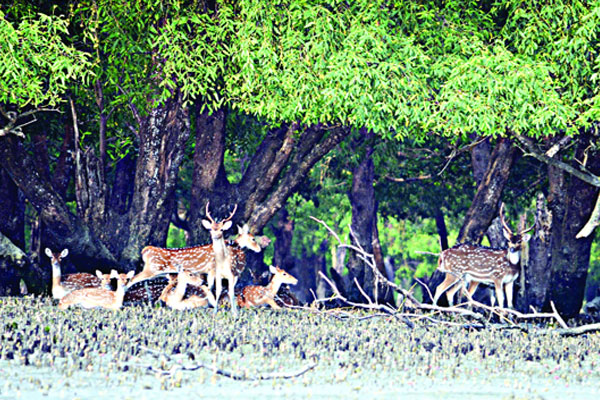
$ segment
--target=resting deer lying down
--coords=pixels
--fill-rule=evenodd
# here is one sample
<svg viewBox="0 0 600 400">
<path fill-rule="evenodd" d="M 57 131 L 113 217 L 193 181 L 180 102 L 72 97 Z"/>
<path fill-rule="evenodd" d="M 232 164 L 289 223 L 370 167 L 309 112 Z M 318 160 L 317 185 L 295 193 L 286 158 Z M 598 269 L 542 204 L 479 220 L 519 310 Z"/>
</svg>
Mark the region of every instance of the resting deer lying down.
<svg viewBox="0 0 600 400">
<path fill-rule="evenodd" d="M 116 310 L 121 308 L 125 292 L 125 287 L 127 283 L 134 275 L 134 271 L 130 271 L 127 275 L 123 274 L 120 275 L 113 269 L 109 278 L 117 278 L 117 288 L 115 292 L 105 288 L 86 288 L 73 291 L 64 296 L 60 301 L 58 307 L 61 309 L 65 309 L 71 306 L 77 305 L 86 308 L 104 308 Z"/>
<path fill-rule="evenodd" d="M 63 276 L 61 274 L 61 270 L 60 261 L 68 255 L 68 249 L 64 249 L 59 253 L 53 253 L 49 248 L 45 248 L 45 254 L 50 258 L 52 269 L 52 294 L 53 298 L 59 300 L 72 291 L 85 288 L 100 287 L 102 285 L 101 281 L 98 277 L 88 273 L 76 273 Z"/>
<path fill-rule="evenodd" d="M 269 304 L 272 308 L 277 309 L 281 308 L 275 301 L 275 297 L 281 285 L 285 283 L 294 285 L 298 282 L 296 278 L 282 269 L 275 266 L 270 266 L 270 272 L 274 275 L 267 286 L 247 286 L 243 288 L 241 294 L 237 296 L 237 302 L 239 306 L 248 308 L 253 306 L 257 306 L 265 304 Z"/>
<path fill-rule="evenodd" d="M 178 266 L 178 274 L 176 279 L 169 277 L 170 281 L 169 285 L 164 289 L 159 299 L 163 301 L 171 308 L 181 310 L 209 306 L 207 305 L 215 306 L 216 303 L 215 298 L 209 289 L 200 278 L 194 277 L 182 268 Z M 201 289 L 203 296 L 196 295 L 192 295 L 185 299 L 183 299 L 188 285 L 193 285 Z"/>
</svg>

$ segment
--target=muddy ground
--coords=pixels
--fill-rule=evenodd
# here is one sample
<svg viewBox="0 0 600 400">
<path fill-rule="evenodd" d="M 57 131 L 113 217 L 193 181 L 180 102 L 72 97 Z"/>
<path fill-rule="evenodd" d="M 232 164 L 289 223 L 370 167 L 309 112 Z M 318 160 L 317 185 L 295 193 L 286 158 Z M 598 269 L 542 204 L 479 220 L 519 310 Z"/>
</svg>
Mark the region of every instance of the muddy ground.
<svg viewBox="0 0 600 400">
<path fill-rule="evenodd" d="M 61 311 L 47 298 L 0 298 L 0 399 L 70 399 L 127 398 L 134 399 L 195 398 L 238 397 L 262 399 L 277 398 L 345 398 L 528 399 L 598 399 L 600 395 L 600 334 L 592 333 L 571 337 L 509 329 L 488 328 L 480 330 L 421 321 L 410 327 L 398 319 L 364 314 L 365 319 L 340 320 L 331 316 L 300 310 L 273 311 L 269 309 L 243 310 L 236 319 L 224 310 L 215 316 L 209 310 L 173 311 L 162 307 L 140 306 L 126 307 L 119 311 L 73 309 Z M 299 375 L 293 378 L 259 379 L 272 378 L 274 374 Z M 234 376 L 238 380 L 215 373 L 215 369 Z"/>
</svg>

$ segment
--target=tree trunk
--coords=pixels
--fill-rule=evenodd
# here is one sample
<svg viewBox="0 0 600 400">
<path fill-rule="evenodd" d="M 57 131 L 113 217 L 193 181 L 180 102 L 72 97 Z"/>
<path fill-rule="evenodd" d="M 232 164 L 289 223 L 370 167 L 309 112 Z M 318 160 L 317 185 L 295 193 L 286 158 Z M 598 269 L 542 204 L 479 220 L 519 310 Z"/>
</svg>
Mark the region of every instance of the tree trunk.
<svg viewBox="0 0 600 400">
<path fill-rule="evenodd" d="M 492 149 L 489 138 L 486 139 L 474 146 L 471 151 L 471 156 L 473 176 L 478 188 L 484 178 L 490 164 Z M 507 246 L 507 242 L 503 235 L 501 222 L 499 217 L 497 216 L 493 220 L 486 232 L 486 235 L 492 247 L 502 248 Z"/>
<path fill-rule="evenodd" d="M 294 193 L 315 164 L 349 134 L 349 130 L 344 128 L 326 129 L 316 126 L 298 132 L 298 124 L 285 125 L 269 132 L 258 147 L 239 183 L 234 185 L 229 182 L 223 165 L 225 146 L 225 113 L 217 111 L 211 117 L 207 114 L 197 114 L 196 147 L 194 158 L 194 170 L 189 215 L 187 222 L 191 232 L 192 244 L 206 243 L 210 241 L 206 230 L 202 228 L 201 221 L 205 216 L 206 201 L 210 201 L 211 215 L 216 218 L 225 218 L 231 211 L 235 203 L 239 206 L 233 218 L 234 224 L 248 223 L 251 233 L 258 234 L 268 222 L 285 204 L 289 196 Z M 255 255 L 247 252 L 247 265 L 258 273 L 264 266 L 261 255 Z M 239 281 L 244 281 L 247 276 L 243 273 Z"/>
<path fill-rule="evenodd" d="M 52 179 L 54 188 L 58 194 L 65 198 L 69 183 L 72 177 L 73 162 L 72 153 L 74 137 L 74 130 L 71 123 L 64 123 L 65 131 L 60 153 L 59 157 L 54 168 Z M 72 119 L 68 118 L 66 119 L 70 121 Z"/>
<path fill-rule="evenodd" d="M 549 304 L 548 299 L 551 274 L 551 270 L 549 264 L 551 257 L 551 249 L 550 245 L 552 220 L 552 216 L 547 208 L 547 204 L 544 194 L 539 193 L 536 202 L 536 226 L 533 232 L 533 236 L 529 243 L 529 253 L 526 259 L 521 259 L 522 273 L 519 278 L 521 282 L 519 294 L 516 298 L 516 304 L 518 309 L 524 312 L 530 311 L 530 306 L 539 311 Z"/>
<path fill-rule="evenodd" d="M 449 248 L 448 237 L 447 227 L 446 227 L 444 215 L 441 209 L 437 208 L 435 215 L 436 228 L 438 233 L 440 245 L 440 251 L 447 250 L 445 249 Z"/>
<path fill-rule="evenodd" d="M 471 206 L 467 212 L 464 223 L 458 235 L 458 242 L 465 242 L 480 243 L 483 237 L 486 233 L 493 219 L 497 217 L 498 213 L 498 204 L 505 184 L 508 179 L 513 162 L 517 153 L 517 149 L 513 147 L 510 140 L 505 138 L 501 138 L 492 152 L 488 168 L 479 186 Z"/>
<path fill-rule="evenodd" d="M 54 248 L 63 248 L 68 247 L 71 253 L 73 261 L 77 260 L 84 271 L 87 266 L 91 270 L 96 264 L 116 265 L 116 259 L 108 250 L 89 230 L 81 221 L 70 212 L 62 197 L 56 192 L 49 181 L 45 180 L 37 173 L 30 155 L 26 151 L 18 138 L 10 136 L 0 138 L 0 156 L 4 161 L 4 166 L 15 183 L 39 214 L 45 228 L 44 240 L 47 246 Z"/>
<path fill-rule="evenodd" d="M 295 265 L 295 260 L 291 253 L 294 228 L 294 223 L 291 219 L 285 207 L 280 210 L 278 214 L 278 220 L 271 228 L 275 236 L 273 260 L 273 264 L 287 271 L 291 271 Z"/>
<path fill-rule="evenodd" d="M 20 294 L 20 282 L 21 278 L 24 274 L 24 268 L 28 262 L 26 254 L 7 237 L 0 233 L 0 277 L 2 278 L 0 281 L 0 296 L 16 295 Z"/>
<path fill-rule="evenodd" d="M 259 232 L 279 209 L 283 206 L 288 198 L 298 187 L 302 183 L 312 167 L 347 136 L 351 130 L 344 128 L 336 128 L 329 130 L 318 127 L 304 131 L 300 136 L 289 161 L 284 175 L 279 177 L 279 181 L 266 182 L 272 186 L 264 202 L 253 204 L 247 204 L 246 207 L 250 212 L 249 224 L 255 232 Z"/>
<path fill-rule="evenodd" d="M 134 194 L 129 212 L 129 232 L 127 244 L 120 256 L 127 269 L 135 269 L 136 265 L 140 258 L 140 250 L 147 245 L 165 246 L 170 220 L 175 207 L 174 193 L 178 171 L 184 156 L 186 143 L 190 133 L 189 120 L 186 109 L 182 107 L 182 100 L 181 95 L 177 94 L 163 104 L 156 106 L 142 122 L 139 133 L 139 153 L 136 164 L 136 172 L 134 186 Z"/>
<path fill-rule="evenodd" d="M 548 201 L 552 216 L 551 245 L 551 258 L 549 268 L 551 272 L 549 295 L 549 301 L 553 301 L 560 314 L 568 318 L 574 316 L 579 313 L 583 300 L 591 247 L 594 236 L 593 234 L 585 238 L 577 239 L 576 235 L 585 224 L 589 217 L 594 206 L 594 202 L 598 194 L 598 189 L 553 166 L 549 166 L 550 190 Z M 588 155 L 588 169 L 595 174 L 600 173 L 600 154 L 594 152 Z M 584 152 L 590 144 L 590 138 L 580 138 L 574 159 L 580 160 L 584 158 Z"/>
<path fill-rule="evenodd" d="M 372 156 L 373 149 L 369 144 L 366 149 L 366 153 L 361 163 L 354 169 L 352 185 L 349 197 L 352 208 L 352 217 L 351 228 L 354 235 L 350 243 L 362 247 L 366 253 L 373 254 L 373 228 L 376 217 L 374 184 L 374 166 Z M 352 280 L 356 278 L 364 291 L 373 301 L 377 300 L 378 293 L 375 284 L 375 275 L 373 271 L 358 255 L 355 251 L 350 251 L 348 261 L 349 285 L 346 289 L 349 300 L 356 302 L 365 302 L 366 300 Z M 373 134 L 369 134 L 369 139 Z"/>
<path fill-rule="evenodd" d="M 226 217 L 238 200 L 227 178 L 223 163 L 225 151 L 225 122 L 226 114 L 223 109 L 216 110 L 210 115 L 208 109 L 200 113 L 198 104 L 196 119 L 196 136 L 190 205 L 189 220 L 189 228 L 191 244 L 196 245 L 210 243 L 210 236 L 207 230 L 202 227 L 201 220 L 206 218 L 205 211 L 206 203 L 210 201 L 211 215 Z M 238 210 L 234 217 L 236 221 L 244 205 L 238 205 Z"/>
<path fill-rule="evenodd" d="M 12 243 L 23 250 L 25 249 L 24 224 L 25 208 L 24 199 L 18 188 L 14 183 L 5 169 L 0 166 L 0 233 L 4 234 Z"/>
</svg>

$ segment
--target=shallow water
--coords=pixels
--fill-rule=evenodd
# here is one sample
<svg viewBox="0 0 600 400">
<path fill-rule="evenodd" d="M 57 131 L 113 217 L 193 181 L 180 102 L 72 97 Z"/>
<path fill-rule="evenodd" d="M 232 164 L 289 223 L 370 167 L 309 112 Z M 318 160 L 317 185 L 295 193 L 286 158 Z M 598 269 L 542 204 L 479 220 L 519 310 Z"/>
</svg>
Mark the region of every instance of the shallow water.
<svg viewBox="0 0 600 400">
<path fill-rule="evenodd" d="M 547 399 L 598 399 L 600 391 L 600 334 L 591 334 L 568 338 L 494 329 L 479 331 L 435 325 L 421 325 L 411 329 L 399 322 L 378 318 L 342 321 L 326 316 L 300 311 L 277 312 L 266 309 L 243 311 L 237 320 L 226 312 L 214 315 L 203 310 L 176 312 L 162 308 L 128 307 L 116 312 L 101 310 L 59 310 L 47 299 L 2 298 L 0 306 L 0 399 L 84 399 L 113 398 L 134 399 L 195 398 L 236 397 L 268 399 L 273 398 L 297 398 L 510 399 L 542 398 Z M 314 361 L 317 367 L 296 378 L 255 381 L 237 381 L 214 374 L 212 370 L 175 371 L 168 377 L 148 369 L 167 370 L 180 365 L 191 366 L 201 363 L 241 375 L 254 376 L 276 372 L 297 372 Z"/>
</svg>

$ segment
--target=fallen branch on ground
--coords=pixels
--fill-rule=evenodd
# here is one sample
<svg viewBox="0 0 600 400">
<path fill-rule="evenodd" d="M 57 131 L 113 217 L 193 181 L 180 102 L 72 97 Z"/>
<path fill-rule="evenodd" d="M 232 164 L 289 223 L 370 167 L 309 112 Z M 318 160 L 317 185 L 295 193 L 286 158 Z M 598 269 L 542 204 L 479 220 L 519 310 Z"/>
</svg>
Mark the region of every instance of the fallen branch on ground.
<svg viewBox="0 0 600 400">
<path fill-rule="evenodd" d="M 157 373 L 163 376 L 171 376 L 180 371 L 194 371 L 200 369 L 206 369 L 212 371 L 214 374 L 223 376 L 234 380 L 247 381 L 269 380 L 276 379 L 289 379 L 298 377 L 315 368 L 317 363 L 313 362 L 299 370 L 292 372 L 284 372 L 262 373 L 255 375 L 239 374 L 202 363 L 198 363 L 187 365 L 174 365 L 168 369 L 157 368 L 151 365 L 143 366 L 153 373 Z M 158 351 L 142 346 L 142 349 L 156 357 L 159 356 L 163 357 L 170 362 L 172 358 L 163 352 Z"/>
<path fill-rule="evenodd" d="M 425 311 L 431 311 L 441 314 L 455 314 L 472 318 L 483 325 L 475 326 L 471 324 L 460 324 L 434 319 L 429 316 L 419 317 L 435 323 L 442 323 L 450 325 L 458 325 L 469 328 L 478 328 L 489 326 L 499 329 L 520 329 L 527 332 L 533 330 L 528 327 L 517 324 L 506 316 L 511 315 L 517 319 L 526 319 L 547 318 L 555 320 L 562 328 L 547 329 L 539 328 L 533 329 L 537 333 L 556 333 L 562 335 L 576 335 L 589 332 L 600 331 L 600 324 L 585 325 L 574 328 L 569 328 L 551 301 L 552 313 L 541 313 L 533 310 L 533 313 L 522 313 L 516 310 L 489 306 L 470 299 L 465 305 L 475 306 L 488 311 L 507 323 L 506 325 L 489 324 L 484 315 L 480 313 L 464 308 L 459 305 L 451 307 L 441 307 L 436 305 L 422 303 L 413 296 L 411 291 L 407 291 L 387 279 L 378 269 L 375 264 L 373 255 L 368 253 L 362 248 L 351 229 L 350 232 L 357 245 L 343 243 L 340 238 L 325 222 L 310 215 L 310 218 L 323 225 L 339 242 L 339 246 L 351 249 L 372 269 L 375 277 L 375 288 L 380 283 L 391 288 L 403 296 L 404 300 L 409 300 L 412 307 Z M 353 307 L 371 310 L 384 311 L 394 317 L 400 319 L 409 326 L 413 327 L 415 321 L 410 319 L 414 314 L 403 313 L 398 310 L 389 305 L 375 302 L 366 294 L 355 278 L 354 282 L 368 303 L 359 303 L 348 301 L 340 292 L 334 283 L 319 271 L 319 275 L 324 279 L 334 292 L 334 297 Z M 420 284 L 425 288 L 432 298 L 430 289 L 426 284 L 417 279 Z"/>
</svg>

